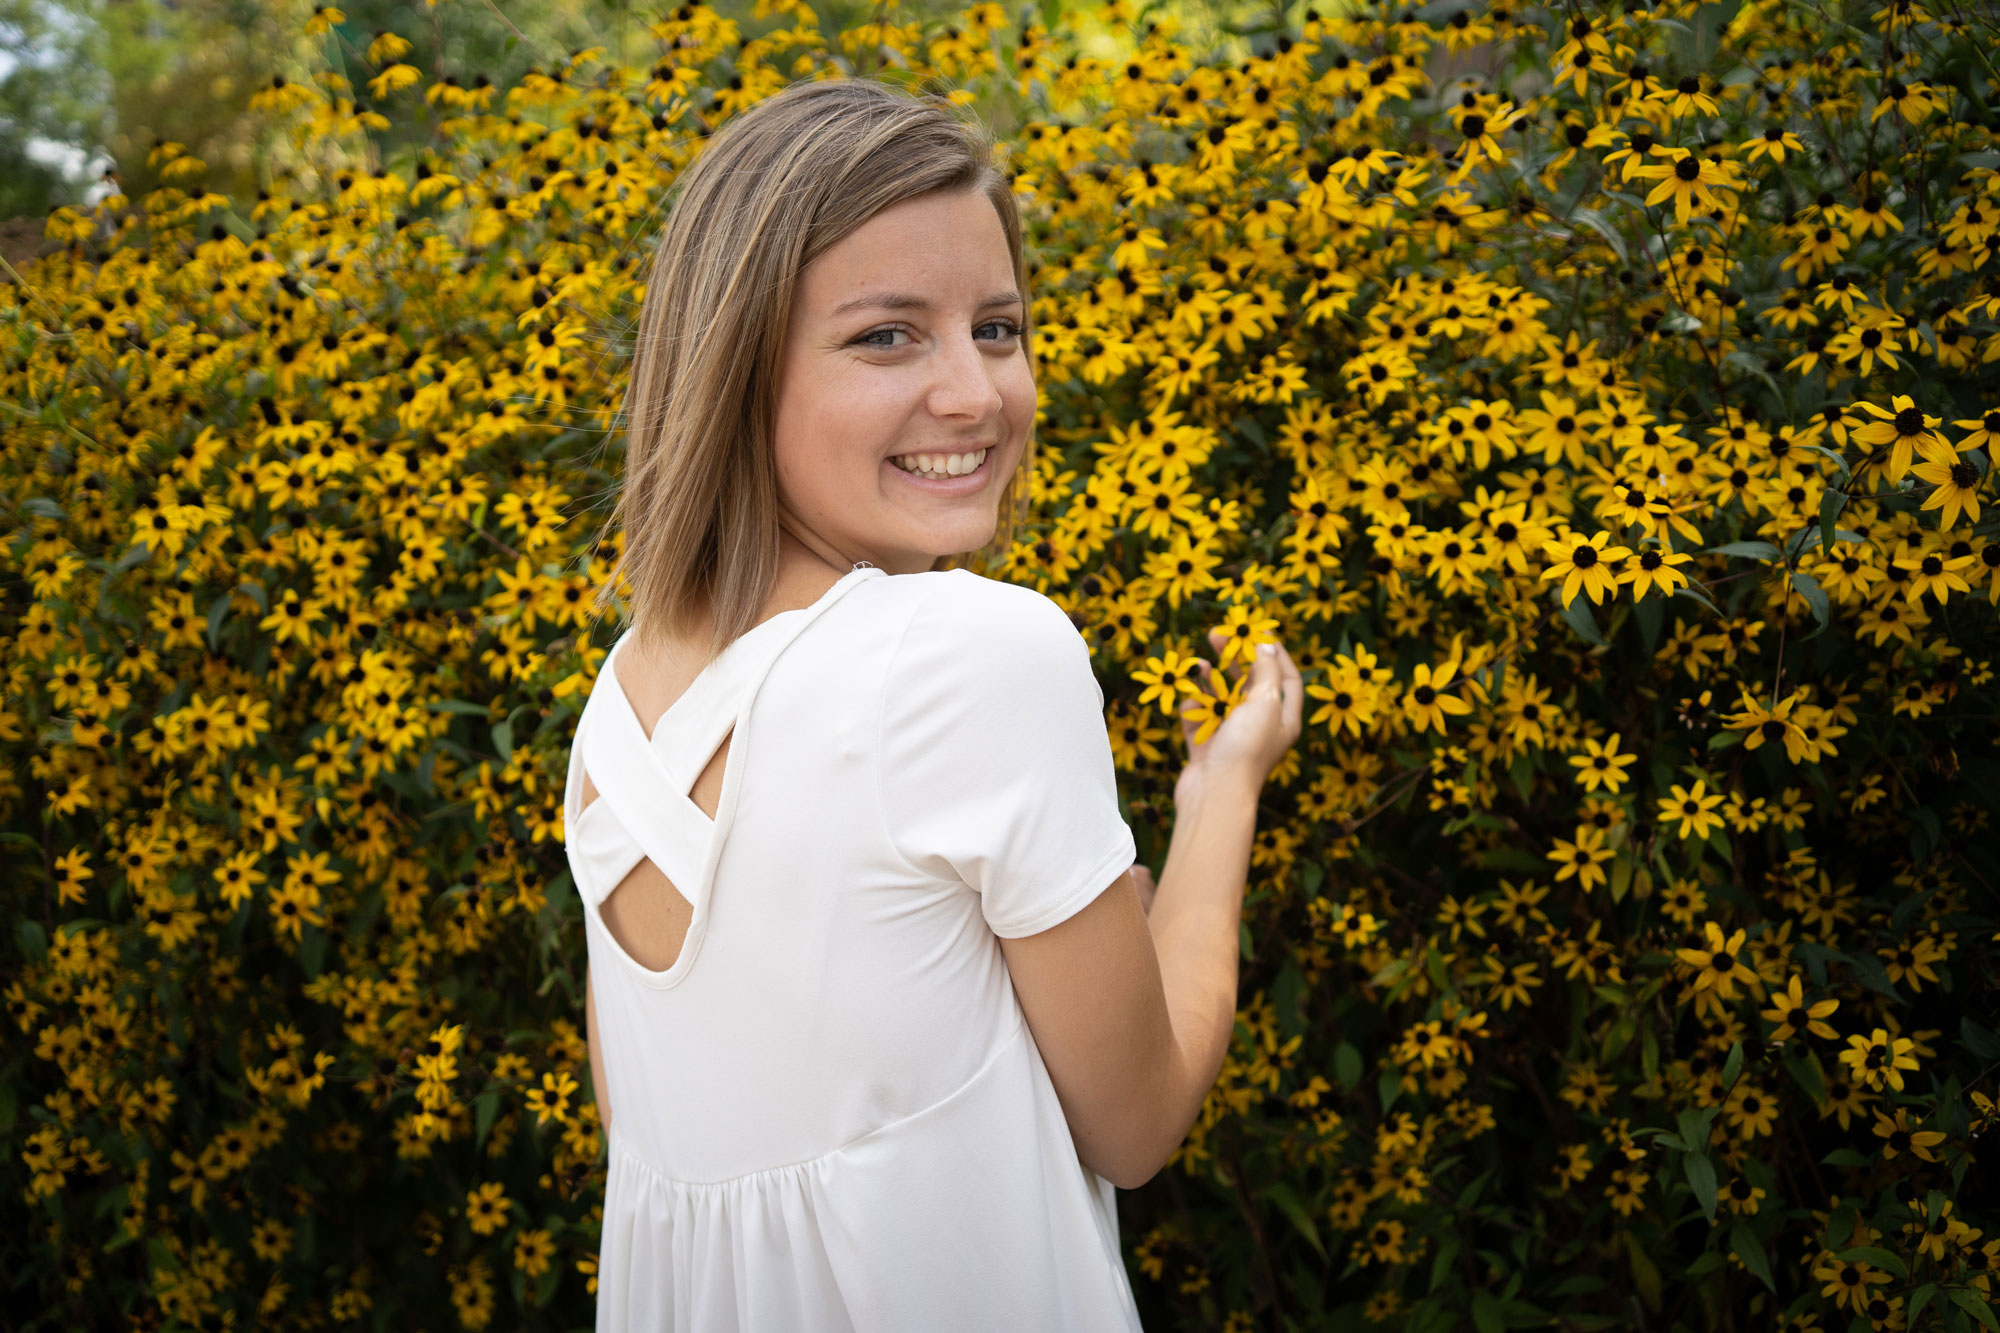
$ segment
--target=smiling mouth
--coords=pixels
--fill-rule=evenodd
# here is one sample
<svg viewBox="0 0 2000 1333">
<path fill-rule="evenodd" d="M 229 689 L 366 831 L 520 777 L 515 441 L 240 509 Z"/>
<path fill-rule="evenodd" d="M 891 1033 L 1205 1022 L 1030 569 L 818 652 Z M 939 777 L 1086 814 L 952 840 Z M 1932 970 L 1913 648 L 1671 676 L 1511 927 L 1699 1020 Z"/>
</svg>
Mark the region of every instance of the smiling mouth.
<svg viewBox="0 0 2000 1333">
<path fill-rule="evenodd" d="M 947 453 L 934 451 L 915 453 L 892 457 L 889 461 L 894 465 L 917 476 L 935 479 L 966 475 L 978 469 L 991 452 L 991 447 L 969 452 Z"/>
</svg>

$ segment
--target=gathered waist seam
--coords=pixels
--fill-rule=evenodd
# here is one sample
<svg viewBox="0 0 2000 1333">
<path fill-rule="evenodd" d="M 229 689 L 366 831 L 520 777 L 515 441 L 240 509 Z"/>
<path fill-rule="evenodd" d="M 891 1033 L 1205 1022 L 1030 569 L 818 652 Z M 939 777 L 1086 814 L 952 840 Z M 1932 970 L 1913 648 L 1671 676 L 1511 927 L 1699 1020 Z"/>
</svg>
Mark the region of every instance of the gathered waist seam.
<svg viewBox="0 0 2000 1333">
<path fill-rule="evenodd" d="M 832 1149 L 798 1161 L 741 1173 L 734 1176 L 708 1181 L 689 1180 L 674 1175 L 630 1148 L 615 1131 L 607 1132 L 607 1140 L 611 1151 L 668 1183 L 688 1189 L 715 1189 L 759 1177 L 798 1172 L 858 1146 L 876 1137 L 940 1110 L 961 1097 L 984 1077 L 1028 1032 L 1024 1016 L 1017 1012 L 1014 1029 L 981 1066 L 958 1087 L 927 1106 L 867 1131 Z"/>
</svg>

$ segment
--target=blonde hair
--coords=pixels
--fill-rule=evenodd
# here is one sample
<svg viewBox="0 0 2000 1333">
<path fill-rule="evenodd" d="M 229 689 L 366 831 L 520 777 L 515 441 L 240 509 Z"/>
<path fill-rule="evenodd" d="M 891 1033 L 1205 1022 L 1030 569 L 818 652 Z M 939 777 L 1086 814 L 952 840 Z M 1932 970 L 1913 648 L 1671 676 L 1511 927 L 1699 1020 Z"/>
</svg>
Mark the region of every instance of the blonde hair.
<svg viewBox="0 0 2000 1333">
<path fill-rule="evenodd" d="M 708 662 L 754 624 L 777 579 L 780 553 L 777 476 L 773 452 L 777 375 L 802 274 L 815 259 L 887 207 L 929 193 L 980 190 L 990 200 L 1004 229 L 1026 315 L 1030 297 L 1020 220 L 1008 179 L 995 165 L 992 133 L 944 98 L 909 93 L 870 79 L 841 77 L 793 84 L 732 120 L 710 140 L 670 188 L 671 211 L 649 272 L 626 400 L 626 471 L 608 527 L 624 529 L 614 576 L 595 599 L 601 614 L 613 599 L 620 571 L 630 586 L 634 631 L 649 650 L 666 634 L 684 631 L 705 599 L 713 614 Z M 994 539 L 966 563 L 983 568 L 1006 555 L 1023 516 L 1036 448 L 1032 425 L 1022 461 L 1004 485 Z M 954 568 L 961 557 L 944 554 L 931 568 Z"/>
</svg>

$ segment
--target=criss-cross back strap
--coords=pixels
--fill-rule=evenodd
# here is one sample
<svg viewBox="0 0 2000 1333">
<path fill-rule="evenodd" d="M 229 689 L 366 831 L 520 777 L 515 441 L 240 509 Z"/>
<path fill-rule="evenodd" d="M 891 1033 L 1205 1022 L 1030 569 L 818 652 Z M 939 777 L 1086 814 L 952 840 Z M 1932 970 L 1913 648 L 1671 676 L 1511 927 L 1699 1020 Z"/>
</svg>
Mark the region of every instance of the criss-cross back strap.
<svg viewBox="0 0 2000 1333">
<path fill-rule="evenodd" d="M 579 728 L 585 768 L 597 790 L 599 803 L 606 804 L 625 835 L 687 896 L 692 895 L 713 828 L 648 740 L 624 699 L 607 698 L 603 706 Z M 602 884 L 593 886 L 600 901 L 616 885 Z"/>
<path fill-rule="evenodd" d="M 608 654 L 579 724 L 576 742 L 582 764 L 625 836 L 668 877 L 695 910 L 689 941 L 705 921 L 709 881 L 734 810 L 753 698 L 778 657 L 809 624 L 864 578 L 886 573 L 868 565 L 854 571 L 813 606 L 778 615 L 735 640 L 666 711 L 649 739 L 617 678 L 615 666 L 624 638 Z M 734 733 L 716 818 L 712 822 L 688 794 L 694 781 L 732 729 Z M 615 884 L 578 885 L 596 905 Z"/>
</svg>

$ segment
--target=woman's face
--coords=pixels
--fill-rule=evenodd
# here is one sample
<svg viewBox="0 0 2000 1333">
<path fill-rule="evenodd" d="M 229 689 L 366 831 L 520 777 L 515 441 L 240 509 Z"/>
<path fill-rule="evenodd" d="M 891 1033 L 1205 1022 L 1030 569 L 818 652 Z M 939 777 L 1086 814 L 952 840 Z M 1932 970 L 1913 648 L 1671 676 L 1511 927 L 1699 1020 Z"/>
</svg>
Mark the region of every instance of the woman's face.
<svg viewBox="0 0 2000 1333">
<path fill-rule="evenodd" d="M 775 458 L 786 527 L 817 554 L 842 569 L 864 559 L 893 574 L 927 571 L 938 556 L 974 551 L 993 539 L 1003 486 L 1023 454 L 1036 408 L 1035 386 L 1020 329 L 1025 313 L 1004 231 L 992 204 L 978 191 L 926 195 L 886 208 L 817 259 L 803 274 L 778 377 Z M 936 478 L 911 475 L 897 461 L 928 463 Z"/>
</svg>

